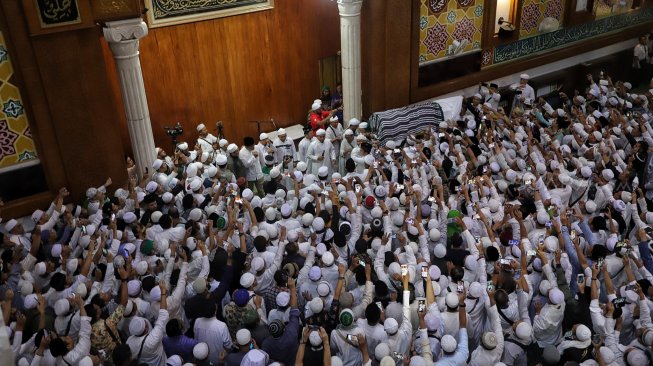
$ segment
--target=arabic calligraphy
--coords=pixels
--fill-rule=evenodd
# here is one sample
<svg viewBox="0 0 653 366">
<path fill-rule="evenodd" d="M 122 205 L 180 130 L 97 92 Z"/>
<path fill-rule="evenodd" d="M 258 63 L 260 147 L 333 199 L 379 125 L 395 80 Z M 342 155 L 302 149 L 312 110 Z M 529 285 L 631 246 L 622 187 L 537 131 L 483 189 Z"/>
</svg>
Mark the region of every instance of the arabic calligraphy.
<svg viewBox="0 0 653 366">
<path fill-rule="evenodd" d="M 445 9 L 444 8 L 447 4 L 448 3 L 444 0 L 430 0 L 429 3 L 429 7 L 433 13 L 438 13 Z"/>
<path fill-rule="evenodd" d="M 240 7 L 260 4 L 269 2 L 266 0 L 151 0 L 153 13 L 156 19 L 160 19 L 188 15 L 228 9 Z"/>
<path fill-rule="evenodd" d="M 653 15 L 653 7 L 647 7 L 637 11 L 621 14 L 572 27 L 560 29 L 556 31 L 535 36 L 510 43 L 496 46 L 494 52 L 494 64 L 513 60 L 519 58 L 532 55 L 543 51 L 564 46 L 609 32 L 615 31 L 644 22 L 649 21 Z"/>
<path fill-rule="evenodd" d="M 77 23 L 81 22 L 78 7 L 77 0 L 36 0 L 41 21 L 44 26 Z"/>
</svg>

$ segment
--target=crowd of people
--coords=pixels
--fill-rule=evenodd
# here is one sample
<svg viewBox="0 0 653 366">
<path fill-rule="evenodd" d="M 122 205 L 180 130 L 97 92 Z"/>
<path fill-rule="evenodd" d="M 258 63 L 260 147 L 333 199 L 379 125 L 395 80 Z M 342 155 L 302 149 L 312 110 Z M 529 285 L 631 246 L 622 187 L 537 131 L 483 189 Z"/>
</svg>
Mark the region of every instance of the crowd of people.
<svg viewBox="0 0 653 366">
<path fill-rule="evenodd" d="M 423 131 L 412 131 L 406 139 L 379 141 L 364 121 L 341 121 L 341 106 L 315 99 L 308 114 L 304 138 L 296 145 L 281 128 L 272 140 L 264 133 L 241 144 L 214 137 L 200 123 L 197 141 L 179 143 L 170 157 L 161 148 L 149 174 L 116 188 L 111 179 L 86 191 L 86 199 L 78 204 L 67 203 L 69 192 L 63 187 L 48 209 L 35 211 L 26 221 L 4 218 L 0 278 L 0 364 L 73 366 L 110 365 L 398 365 L 652 365 L 653 262 L 651 242 L 653 235 L 653 132 L 649 107 L 653 90 L 636 94 L 629 83 L 591 78 L 572 97 L 561 93 L 558 106 L 536 96 L 523 74 L 508 115 L 501 106 L 496 84 L 484 85 L 464 102 L 458 117 Z"/>
</svg>

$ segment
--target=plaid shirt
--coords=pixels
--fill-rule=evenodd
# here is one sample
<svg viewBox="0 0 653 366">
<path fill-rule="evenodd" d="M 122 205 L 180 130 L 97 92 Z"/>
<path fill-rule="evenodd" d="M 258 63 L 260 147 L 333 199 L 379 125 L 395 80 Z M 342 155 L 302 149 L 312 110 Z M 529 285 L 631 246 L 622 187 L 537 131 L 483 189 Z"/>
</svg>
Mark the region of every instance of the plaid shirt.
<svg viewBox="0 0 653 366">
<path fill-rule="evenodd" d="M 100 319 L 92 325 L 91 340 L 91 346 L 97 350 L 106 350 L 107 355 L 111 355 L 113 351 L 121 342 L 117 326 L 119 321 L 121 320 L 125 309 L 123 305 L 119 305 L 113 313 L 105 320 Z"/>
<path fill-rule="evenodd" d="M 263 293 L 263 297 L 266 311 L 267 311 L 268 315 L 270 311 L 277 308 L 276 298 L 279 293 L 289 290 L 286 288 L 281 287 L 274 285 L 276 286 L 268 287 Z"/>
</svg>

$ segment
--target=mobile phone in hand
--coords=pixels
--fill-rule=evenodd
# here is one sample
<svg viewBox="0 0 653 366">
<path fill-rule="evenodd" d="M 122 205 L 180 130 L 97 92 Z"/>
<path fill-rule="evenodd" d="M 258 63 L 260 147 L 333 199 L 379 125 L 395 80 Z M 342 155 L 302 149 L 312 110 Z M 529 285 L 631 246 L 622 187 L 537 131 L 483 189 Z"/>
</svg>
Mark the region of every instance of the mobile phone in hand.
<svg viewBox="0 0 653 366">
<path fill-rule="evenodd" d="M 401 267 L 401 274 L 402 276 L 406 276 L 408 273 L 408 268 L 406 264 L 402 264 Z"/>
</svg>

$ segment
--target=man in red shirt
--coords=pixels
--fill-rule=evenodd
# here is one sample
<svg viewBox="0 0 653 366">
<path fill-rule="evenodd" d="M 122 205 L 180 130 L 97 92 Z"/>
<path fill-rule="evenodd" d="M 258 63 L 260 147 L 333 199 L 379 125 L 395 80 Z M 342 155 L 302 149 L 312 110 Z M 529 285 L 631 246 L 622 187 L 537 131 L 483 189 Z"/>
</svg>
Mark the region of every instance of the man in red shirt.
<svg viewBox="0 0 653 366">
<path fill-rule="evenodd" d="M 335 114 L 336 110 L 328 111 L 323 110 L 321 104 L 316 101 L 312 106 L 312 112 L 310 116 L 310 123 L 312 131 L 314 132 L 320 129 L 324 129 L 329 123 L 329 119 Z"/>
</svg>

